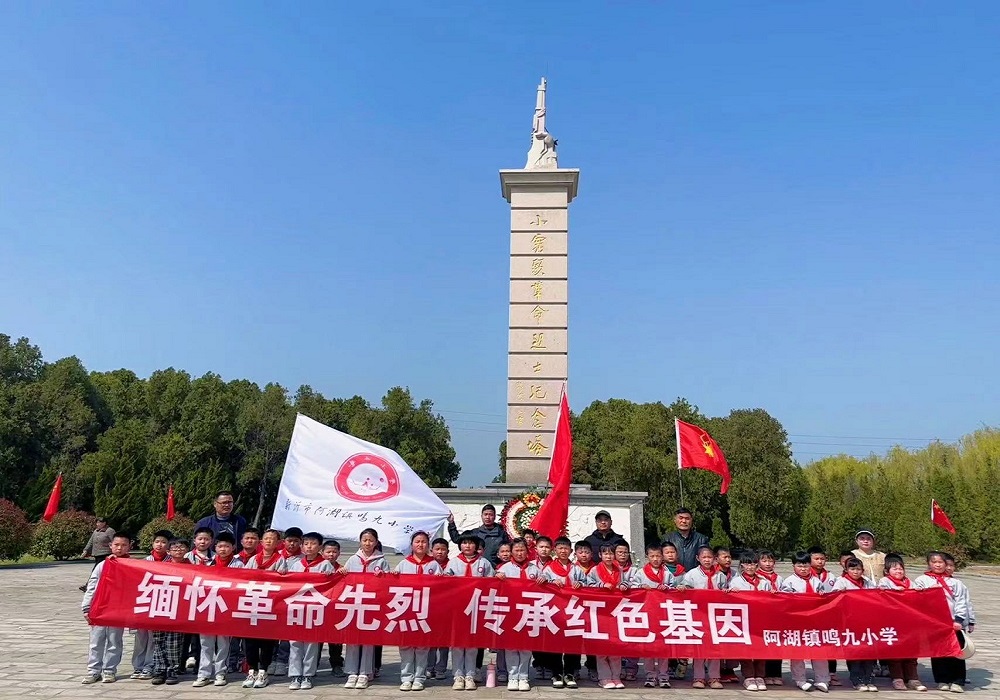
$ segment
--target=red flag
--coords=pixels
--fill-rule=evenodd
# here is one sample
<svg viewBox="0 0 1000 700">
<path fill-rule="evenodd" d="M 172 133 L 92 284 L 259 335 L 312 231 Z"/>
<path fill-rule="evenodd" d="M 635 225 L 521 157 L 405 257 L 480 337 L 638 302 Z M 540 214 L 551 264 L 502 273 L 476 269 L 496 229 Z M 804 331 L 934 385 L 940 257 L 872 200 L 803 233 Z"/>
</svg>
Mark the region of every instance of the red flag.
<svg viewBox="0 0 1000 700">
<path fill-rule="evenodd" d="M 731 480 L 729 469 L 724 455 L 716 442 L 703 428 L 675 419 L 678 462 L 678 469 L 691 468 L 705 469 L 719 474 L 722 478 L 720 493 L 726 494 Z"/>
<path fill-rule="evenodd" d="M 938 503 L 932 497 L 931 504 L 931 522 L 935 525 L 947 531 L 952 535 L 956 535 L 956 530 L 948 516 Z"/>
<path fill-rule="evenodd" d="M 544 499 L 539 510 L 531 522 L 531 530 L 554 539 L 563 535 L 568 520 L 569 494 L 572 475 L 572 442 L 568 398 L 564 387 L 562 392 L 557 419 L 557 426 L 553 444 L 548 479 L 553 488 Z"/>
<path fill-rule="evenodd" d="M 57 477 L 56 481 L 54 485 L 42 518 L 46 522 L 50 522 L 59 510 L 59 503 L 61 495 L 62 476 L 61 471 Z"/>
<path fill-rule="evenodd" d="M 172 484 L 168 489 L 166 508 L 166 521 L 172 521 L 175 516 L 174 494 Z"/>
</svg>

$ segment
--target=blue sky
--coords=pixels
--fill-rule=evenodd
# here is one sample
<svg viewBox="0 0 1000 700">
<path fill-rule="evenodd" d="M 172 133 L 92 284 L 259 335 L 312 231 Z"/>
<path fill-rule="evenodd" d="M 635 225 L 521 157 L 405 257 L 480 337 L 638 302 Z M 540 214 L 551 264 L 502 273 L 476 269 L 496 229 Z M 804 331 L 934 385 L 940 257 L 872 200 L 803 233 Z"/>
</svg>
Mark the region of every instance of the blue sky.
<svg viewBox="0 0 1000 700">
<path fill-rule="evenodd" d="M 684 396 L 712 416 L 743 407 L 764 407 L 784 423 L 803 464 L 824 454 L 880 452 L 896 438 L 913 447 L 998 423 L 1000 206 L 1000 8 L 994 3 L 295 3 L 23 3 L 0 8 L 0 332 L 32 338 L 50 359 L 76 353 L 90 369 L 130 368 L 143 375 L 168 366 L 296 387 L 304 382 L 330 396 L 363 395 L 374 402 L 394 384 L 431 399 L 450 423 L 465 486 L 490 481 L 504 430 L 509 221 L 496 170 L 523 166 L 538 77 L 549 77 L 549 128 L 560 140 L 560 165 L 582 169 L 580 195 L 571 207 L 570 398 L 576 411 L 596 399 L 664 400 Z"/>
</svg>

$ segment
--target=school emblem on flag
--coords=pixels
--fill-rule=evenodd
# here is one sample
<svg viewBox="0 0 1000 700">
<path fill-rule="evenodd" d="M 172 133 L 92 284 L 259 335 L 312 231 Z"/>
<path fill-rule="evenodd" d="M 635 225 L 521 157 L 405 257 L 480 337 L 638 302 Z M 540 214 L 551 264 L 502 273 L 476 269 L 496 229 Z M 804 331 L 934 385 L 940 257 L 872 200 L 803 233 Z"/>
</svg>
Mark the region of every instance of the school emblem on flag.
<svg viewBox="0 0 1000 700">
<path fill-rule="evenodd" d="M 352 456 L 341 465 L 336 474 L 335 486 L 338 493 L 349 500 L 361 503 L 372 503 L 386 500 L 398 495 L 400 490 L 398 474 L 390 462 L 380 456 L 368 453 L 360 453 Z"/>
</svg>

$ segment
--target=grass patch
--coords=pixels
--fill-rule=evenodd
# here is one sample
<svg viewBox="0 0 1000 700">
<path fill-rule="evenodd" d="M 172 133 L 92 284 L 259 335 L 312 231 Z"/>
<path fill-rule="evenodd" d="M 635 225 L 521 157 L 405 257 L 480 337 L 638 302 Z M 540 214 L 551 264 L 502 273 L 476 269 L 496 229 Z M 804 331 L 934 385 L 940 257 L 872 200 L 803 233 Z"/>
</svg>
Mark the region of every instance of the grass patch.
<svg viewBox="0 0 1000 700">
<path fill-rule="evenodd" d="M 0 559 L 0 567 L 9 566 L 20 566 L 34 564 L 49 563 L 55 561 L 53 557 L 37 557 L 27 554 L 16 560 L 10 560 Z"/>
</svg>

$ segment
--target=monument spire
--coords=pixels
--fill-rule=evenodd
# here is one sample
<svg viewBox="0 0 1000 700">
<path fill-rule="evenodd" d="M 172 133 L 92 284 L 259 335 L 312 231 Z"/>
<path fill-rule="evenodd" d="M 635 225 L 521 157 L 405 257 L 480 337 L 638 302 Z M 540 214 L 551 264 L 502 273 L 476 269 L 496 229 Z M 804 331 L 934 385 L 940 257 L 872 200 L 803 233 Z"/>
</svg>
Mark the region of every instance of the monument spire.
<svg viewBox="0 0 1000 700">
<path fill-rule="evenodd" d="M 533 119 L 531 139 L 531 143 L 525 167 L 526 170 L 541 169 L 557 169 L 559 164 L 556 149 L 558 142 L 546 129 L 546 103 L 547 81 L 543 76 L 537 88 L 536 101 L 536 106 Z"/>
</svg>

